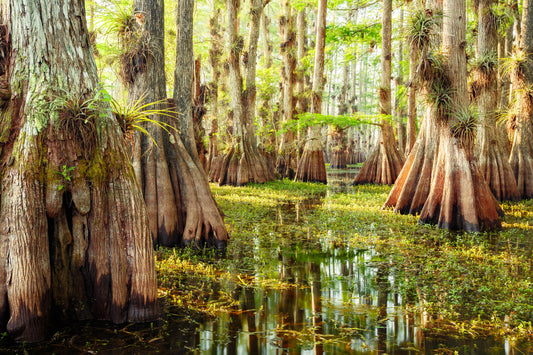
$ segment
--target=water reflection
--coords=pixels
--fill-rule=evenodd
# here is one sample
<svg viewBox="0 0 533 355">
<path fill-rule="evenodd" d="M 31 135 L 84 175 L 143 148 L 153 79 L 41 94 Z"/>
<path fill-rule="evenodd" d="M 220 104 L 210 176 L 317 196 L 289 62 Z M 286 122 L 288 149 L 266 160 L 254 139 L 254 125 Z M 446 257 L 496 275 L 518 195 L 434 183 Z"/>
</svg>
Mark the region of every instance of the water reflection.
<svg viewBox="0 0 533 355">
<path fill-rule="evenodd" d="M 306 222 L 316 208 L 323 208 L 322 203 L 324 195 L 296 202 L 289 202 L 272 208 L 268 216 L 277 222 L 277 226 L 268 236 L 270 243 L 256 241 L 255 252 L 263 261 L 254 266 L 253 274 L 257 280 L 276 279 L 280 282 L 278 287 L 246 288 L 237 287 L 233 298 L 240 301 L 238 309 L 200 327 L 200 352 L 208 354 L 414 354 L 424 353 L 429 354 L 444 346 L 451 348 L 462 348 L 465 353 L 478 353 L 495 354 L 506 353 L 503 342 L 499 344 L 493 340 L 468 341 L 443 338 L 425 338 L 422 328 L 427 315 L 406 312 L 404 307 L 424 298 L 419 288 L 419 295 L 408 295 L 405 300 L 395 291 L 397 283 L 392 260 L 373 249 L 351 249 L 341 243 L 336 244 L 328 237 L 317 238 Z M 327 176 L 333 191 L 349 191 L 355 172 L 335 173 L 334 178 Z"/>
</svg>

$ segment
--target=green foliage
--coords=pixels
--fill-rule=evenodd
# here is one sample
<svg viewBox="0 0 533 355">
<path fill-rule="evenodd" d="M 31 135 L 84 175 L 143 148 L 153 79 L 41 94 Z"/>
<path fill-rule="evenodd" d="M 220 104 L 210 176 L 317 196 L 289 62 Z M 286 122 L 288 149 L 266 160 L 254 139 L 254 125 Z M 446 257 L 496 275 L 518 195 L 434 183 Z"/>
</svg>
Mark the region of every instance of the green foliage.
<svg viewBox="0 0 533 355">
<path fill-rule="evenodd" d="M 98 18 L 98 22 L 97 31 L 98 31 L 105 35 L 117 35 L 121 40 L 128 41 L 136 32 L 135 18 L 132 3 L 124 4 L 116 3 L 108 6 L 97 5 L 100 11 Z"/>
<path fill-rule="evenodd" d="M 378 114 L 374 115 L 370 114 L 357 113 L 353 115 L 330 115 L 320 114 L 305 113 L 297 115 L 298 119 L 283 123 L 282 132 L 286 132 L 288 130 L 296 131 L 305 129 L 310 126 L 323 125 L 321 126 L 332 125 L 344 129 L 348 127 L 364 125 L 380 125 L 375 121 L 382 121 L 384 120 L 390 123 L 394 122 L 394 121 L 391 115 Z"/>
<path fill-rule="evenodd" d="M 436 31 L 442 19 L 442 13 L 435 13 L 431 10 L 425 9 L 418 9 L 413 13 L 409 19 L 409 23 L 406 34 L 408 42 L 416 51 L 420 51 L 425 48 L 429 48 L 433 42 L 437 39 L 440 34 Z"/>
<path fill-rule="evenodd" d="M 471 63 L 471 69 L 485 73 L 489 73 L 493 71 L 497 68 L 498 64 L 498 60 L 496 52 L 490 52 L 476 57 Z"/>
<path fill-rule="evenodd" d="M 111 103 L 112 109 L 121 129 L 126 136 L 130 135 L 134 131 L 138 131 L 150 137 L 154 144 L 157 146 L 157 144 L 146 128 L 145 124 L 153 124 L 158 126 L 166 131 L 170 134 L 170 130 L 178 131 L 175 127 L 156 118 L 158 116 L 168 117 L 172 119 L 176 119 L 176 112 L 171 109 L 167 108 L 168 104 L 166 100 L 161 100 L 153 102 L 145 103 L 145 94 L 138 99 L 134 101 L 126 103 L 120 102 L 114 99 L 111 99 Z M 158 107 L 165 107 L 163 108 L 156 108 Z"/>
<path fill-rule="evenodd" d="M 368 24 L 364 23 L 355 23 L 349 22 L 345 25 L 334 24 L 328 24 L 326 27 L 326 43 L 346 43 L 346 44 L 363 42 L 376 44 L 381 42 L 381 23 L 372 23 Z"/>
<path fill-rule="evenodd" d="M 510 57 L 502 59 L 502 71 L 504 75 L 514 76 L 518 78 L 523 80 L 528 72 L 528 67 L 527 63 L 528 59 L 528 54 L 523 50 L 519 49 L 515 49 Z"/>
<path fill-rule="evenodd" d="M 373 269 L 380 265 L 389 265 L 389 273 L 394 280 L 393 291 L 400 294 L 402 298 L 425 303 L 427 312 L 462 325 L 454 331 L 466 330 L 470 332 L 480 328 L 506 331 L 515 326 L 518 332 L 533 315 L 533 284 L 529 277 L 532 265 L 528 261 L 527 247 L 533 223 L 533 203 L 529 201 L 503 204 L 506 215 L 502 231 L 481 233 L 455 233 L 416 223 L 417 217 L 380 210 L 391 189 L 386 186 L 364 185 L 350 188 L 348 193 L 325 194 L 327 188 L 319 184 L 297 183 L 285 180 L 239 188 L 211 186 L 221 209 L 227 212 L 226 221 L 232 237 L 228 249 L 228 264 L 225 269 L 270 279 L 279 277 L 279 255 L 292 258 L 296 265 L 300 262 L 323 262 L 333 255 L 347 254 L 348 260 L 355 261 L 357 251 L 372 250 L 377 253 L 367 267 Z M 508 325 L 503 324 L 504 317 L 511 315 Z M 324 274 L 322 282 L 332 282 Z M 424 300 L 415 299 L 423 294 Z"/>
<path fill-rule="evenodd" d="M 56 171 L 58 172 L 56 173 L 62 177 L 64 181 L 69 182 L 72 180 L 71 171 L 72 171 L 76 168 L 75 166 L 69 167 L 68 167 L 65 165 L 63 165 L 61 171 Z M 57 187 L 59 191 L 63 189 L 65 185 L 61 184 Z"/>
<path fill-rule="evenodd" d="M 472 144 L 474 140 L 476 132 L 478 128 L 478 122 L 477 113 L 473 109 L 469 108 L 460 108 L 453 113 L 454 123 L 450 127 L 451 132 L 454 137 L 458 138 L 461 143 L 466 144 Z"/>
<path fill-rule="evenodd" d="M 271 98 L 277 93 L 279 84 L 281 80 L 281 73 L 278 68 L 274 67 L 267 68 L 265 67 L 258 67 L 257 72 L 257 83 L 258 95 L 260 99 L 267 100 Z"/>
</svg>

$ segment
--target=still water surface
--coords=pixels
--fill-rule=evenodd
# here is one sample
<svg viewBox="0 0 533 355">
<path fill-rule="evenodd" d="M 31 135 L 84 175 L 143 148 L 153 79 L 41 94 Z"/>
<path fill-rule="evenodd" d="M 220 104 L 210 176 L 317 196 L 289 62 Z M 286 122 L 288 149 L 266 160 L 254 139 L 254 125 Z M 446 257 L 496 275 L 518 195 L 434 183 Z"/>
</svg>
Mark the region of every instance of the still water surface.
<svg viewBox="0 0 533 355">
<path fill-rule="evenodd" d="M 287 203 L 274 207 L 269 215 L 276 219 L 279 226 L 278 234 L 272 237 L 282 241 L 277 251 L 277 262 L 274 266 L 258 264 L 254 272 L 256 278 L 276 278 L 288 285 L 283 289 L 271 289 L 236 288 L 232 296 L 240 301 L 239 311 L 201 325 L 194 345 L 200 353 L 207 354 L 386 354 L 453 354 L 455 350 L 460 354 L 502 354 L 529 353 L 524 349 L 519 350 L 506 339 L 496 339 L 463 340 L 445 337 L 427 338 L 422 331 L 424 317 L 420 314 L 406 311 L 407 301 L 391 291 L 395 281 L 394 275 L 389 273 L 389 261 L 383 258 L 373 249 L 352 250 L 345 246 L 332 245 L 331 239 L 297 238 L 297 242 L 282 226 L 289 225 L 299 225 L 305 230 L 305 215 L 322 204 L 322 199 L 318 197 L 295 204 Z M 356 172 L 333 172 L 328 173 L 329 194 L 347 193 Z M 264 255 L 258 244 L 256 252 Z"/>
<path fill-rule="evenodd" d="M 414 302 L 394 293 L 395 276 L 391 271 L 391 261 L 372 248 L 352 248 L 343 244 L 335 244 L 335 238 L 316 237 L 306 221 L 317 208 L 323 207 L 325 196 L 316 196 L 299 202 L 286 202 L 273 206 L 264 206 L 264 219 L 275 224 L 275 228 L 269 229 L 265 237 L 262 226 L 250 226 L 250 233 L 255 233 L 262 238 L 253 238 L 253 243 L 246 252 L 252 252 L 252 266 L 246 272 L 255 278 L 255 287 L 233 283 L 220 285 L 220 291 L 229 293 L 238 305 L 234 311 L 223 314 L 215 320 L 191 321 L 171 317 L 163 324 L 117 326 L 94 323 L 68 326 L 49 343 L 33 346 L 8 345 L 0 348 L 0 353 L 49 353 L 62 354 L 85 353 L 120 354 L 264 354 L 415 354 L 463 354 L 532 354 L 532 344 L 514 344 L 507 339 L 492 339 L 464 340 L 443 336 L 436 338 L 425 337 L 422 331 L 425 317 L 415 311 L 416 307 L 405 307 Z M 328 195 L 351 192 L 350 183 L 354 177 L 355 171 L 328 172 Z M 243 265 L 233 265 L 242 272 Z M 265 286 L 258 287 L 263 279 Z"/>
</svg>

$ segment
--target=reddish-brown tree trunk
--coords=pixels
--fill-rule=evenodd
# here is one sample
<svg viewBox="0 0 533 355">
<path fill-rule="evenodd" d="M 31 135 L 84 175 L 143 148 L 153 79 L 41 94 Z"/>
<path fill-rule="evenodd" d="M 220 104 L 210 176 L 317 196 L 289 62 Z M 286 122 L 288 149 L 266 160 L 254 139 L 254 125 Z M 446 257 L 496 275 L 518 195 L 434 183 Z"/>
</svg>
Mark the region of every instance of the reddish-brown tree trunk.
<svg viewBox="0 0 533 355">
<path fill-rule="evenodd" d="M 125 148 L 126 144 L 108 102 L 102 99 L 103 92 L 98 86 L 98 77 L 87 29 L 83 1 L 52 0 L 45 2 L 33 0 L 17 0 L 1 3 L 2 17 L 8 27 L 2 27 L 2 52 L 6 54 L 0 74 L 11 89 L 10 97 L 3 96 L 4 102 L 0 112 L 0 173 L 1 177 L 0 234 L 0 312 L 2 325 L 16 340 L 35 341 L 42 339 L 50 327 L 50 322 L 94 318 L 117 322 L 153 320 L 156 316 L 157 289 L 153 249 L 145 206 Z"/>
<path fill-rule="evenodd" d="M 531 54 L 533 47 L 533 8 L 529 7 L 530 0 L 524 0 L 523 6 L 522 25 L 519 47 L 514 50 L 518 52 L 522 52 L 526 60 L 518 65 L 511 78 L 513 86 L 516 92 L 517 99 L 515 112 L 516 116 L 513 121 L 512 144 L 511 153 L 509 161 L 516 180 L 519 193 L 522 198 L 533 198 L 533 143 L 531 139 L 533 132 L 533 124 L 531 119 L 533 112 L 533 102 L 530 89 L 533 82 L 533 58 L 531 58 Z"/>
<path fill-rule="evenodd" d="M 494 195 L 499 201 L 518 199 L 519 194 L 515 178 L 508 160 L 507 138 L 504 132 L 496 126 L 497 90 L 497 69 L 496 65 L 497 47 L 497 34 L 496 19 L 492 9 L 492 0 L 480 0 L 478 6 L 478 63 L 473 72 L 472 88 L 477 102 L 480 124 L 478 131 L 480 144 L 479 153 L 480 170 Z"/>
<path fill-rule="evenodd" d="M 283 37 L 283 41 L 280 46 L 283 57 L 283 66 L 282 85 L 283 99 L 282 108 L 283 122 L 287 123 L 295 119 L 296 107 L 296 99 L 294 95 L 294 91 L 296 82 L 296 35 L 295 24 L 296 16 L 293 15 L 293 10 L 289 0 L 284 0 L 282 4 L 283 13 L 280 19 L 280 33 Z M 296 136 L 294 130 L 287 130 L 281 137 L 276 164 L 276 170 L 280 177 L 294 178 L 297 167 L 297 157 Z"/>
<path fill-rule="evenodd" d="M 463 120 L 468 111 L 468 99 L 467 90 L 465 41 L 466 25 L 466 9 L 465 0 L 445 0 L 443 4 L 443 47 L 446 58 L 445 65 L 445 74 L 449 78 L 448 82 L 451 88 L 452 101 L 439 126 L 440 141 L 436 164 L 432 174 L 431 183 L 431 189 L 426 202 L 420 214 L 420 223 L 436 224 L 439 228 L 456 230 L 477 231 L 496 228 L 500 226 L 499 217 L 502 211 L 480 172 L 473 155 L 473 139 L 465 129 L 461 129 L 460 116 Z"/>
</svg>

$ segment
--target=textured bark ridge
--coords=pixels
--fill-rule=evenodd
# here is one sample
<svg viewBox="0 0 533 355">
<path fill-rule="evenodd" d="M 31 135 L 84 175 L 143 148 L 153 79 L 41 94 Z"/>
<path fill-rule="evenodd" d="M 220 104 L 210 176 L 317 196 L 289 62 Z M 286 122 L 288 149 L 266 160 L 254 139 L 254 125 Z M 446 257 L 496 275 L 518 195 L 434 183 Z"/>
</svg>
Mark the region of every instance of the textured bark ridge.
<svg viewBox="0 0 533 355">
<path fill-rule="evenodd" d="M 395 181 L 403 166 L 403 158 L 398 149 L 393 134 L 392 129 L 388 123 L 382 123 L 380 143 L 373 149 L 354 181 L 354 184 L 363 184 L 368 183 L 392 185 Z"/>
<path fill-rule="evenodd" d="M 445 134 L 441 139 L 436 164 L 431 181 L 431 189 L 427 200 L 420 214 L 420 223 L 434 224 L 443 229 L 460 230 L 475 232 L 500 228 L 500 217 L 503 213 L 476 165 L 472 163 L 473 158 L 457 139 L 450 134 Z M 442 129 L 447 130 L 447 126 Z"/>
<path fill-rule="evenodd" d="M 531 139 L 533 132 L 533 125 L 531 118 L 533 111 L 533 99 L 531 93 L 531 83 L 533 83 L 533 59 L 531 55 L 533 48 L 533 9 L 528 5 L 532 3 L 528 1 L 524 3 L 524 8 L 522 14 L 520 42 L 518 48 L 515 48 L 516 57 L 523 57 L 522 61 L 517 60 L 514 66 L 515 70 L 511 73 L 511 78 L 513 89 L 516 88 L 517 96 L 515 112 L 515 116 L 510 123 L 513 129 L 511 154 L 509 160 L 513 172 L 516 179 L 519 192 L 521 198 L 533 198 L 533 144 Z"/>
<path fill-rule="evenodd" d="M 415 143 L 410 152 L 383 207 L 394 207 L 395 212 L 403 214 L 416 214 L 421 211 L 429 193 L 430 189 L 431 176 L 437 155 L 439 143 L 439 139 L 437 127 L 434 118 L 434 109 L 430 106 L 426 107 L 425 115 L 420 128 L 420 132 Z"/>
<path fill-rule="evenodd" d="M 327 183 L 327 178 L 325 164 L 322 148 L 321 127 L 308 127 L 307 140 L 301 157 L 298 163 L 296 174 L 296 179 L 305 182 L 316 182 Z M 311 103 L 311 113 L 321 113 L 322 95 L 324 87 L 324 76 L 323 78 L 324 69 L 325 31 L 327 7 L 327 0 L 319 0 L 317 16 L 315 53 Z"/>
<path fill-rule="evenodd" d="M 497 98 L 494 94 L 497 90 L 497 70 L 495 60 L 497 56 L 497 29 L 495 16 L 492 9 L 492 0 L 480 0 L 478 6 L 478 59 L 473 71 L 472 93 L 478 105 L 479 119 L 481 124 L 478 130 L 480 144 L 479 157 L 481 172 L 497 200 L 515 200 L 519 198 L 519 193 L 514 175 L 508 160 L 508 144 L 506 134 L 496 124 L 496 116 Z"/>
<path fill-rule="evenodd" d="M 381 125 L 381 137 L 380 142 L 370 154 L 354 181 L 354 184 L 363 184 L 367 183 L 384 184 L 390 185 L 394 183 L 401 169 L 404 162 L 404 157 L 400 152 L 397 145 L 392 128 L 386 120 L 382 120 Z M 391 0 L 385 0 L 384 3 L 382 25 L 382 38 L 383 36 L 381 62 L 382 66 L 380 95 L 380 113 L 386 115 L 390 115 L 392 111 L 391 106 L 391 45 L 392 19 L 392 4 Z"/>
<path fill-rule="evenodd" d="M 161 115 L 153 118 L 176 128 L 164 130 L 157 124 L 147 124 L 146 128 L 151 137 L 138 134 L 135 142 L 133 159 L 136 175 L 144 193 L 144 199 L 148 209 L 150 228 L 154 243 L 166 246 L 186 245 L 192 243 L 201 246 L 224 248 L 227 241 L 227 234 L 221 213 L 211 193 L 205 171 L 198 155 L 194 114 L 199 121 L 204 112 L 201 87 L 196 80 L 194 100 L 192 91 L 195 68 L 199 69 L 194 63 L 192 41 L 192 1 L 181 1 L 180 6 L 178 25 L 191 25 L 179 31 L 174 99 L 168 102 L 171 107 L 176 106 L 179 117 L 171 118 Z M 133 74 L 129 83 L 129 99 L 134 101 L 141 99 L 146 103 L 160 101 L 166 99 L 166 85 L 163 55 L 163 2 L 159 0 L 136 0 L 135 7 L 143 17 L 143 22 L 137 30 L 139 34 L 137 39 L 150 49 L 142 70 L 130 70 Z M 167 103 L 161 103 L 159 108 L 166 108 Z M 188 22 L 185 17 L 191 18 Z"/>
<path fill-rule="evenodd" d="M 473 157 L 473 140 L 472 131 L 466 127 L 471 127 L 472 117 L 468 111 L 468 101 L 466 77 L 465 32 L 465 17 L 466 11 L 465 0 L 445 0 L 443 4 L 443 47 L 445 55 L 444 70 L 448 78 L 452 92 L 449 109 L 445 111 L 438 126 L 440 138 L 437 160 L 432 175 L 430 192 L 426 202 L 420 214 L 420 223 L 436 224 L 440 228 L 456 230 L 477 231 L 498 228 L 500 224 L 500 217 L 503 213 L 481 174 L 476 161 Z"/>
<path fill-rule="evenodd" d="M 248 183 L 263 183 L 275 178 L 265 156 L 258 150 L 253 119 L 255 111 L 256 95 L 256 86 L 255 82 L 256 72 L 257 50 L 261 15 L 265 5 L 269 1 L 261 0 L 252 0 L 250 11 L 251 16 L 249 41 L 247 49 L 246 61 L 246 89 L 244 90 L 243 79 L 240 66 L 240 59 L 244 45 L 243 40 L 238 34 L 239 24 L 238 14 L 240 3 L 232 0 L 227 0 L 228 15 L 229 56 L 231 107 L 233 111 L 233 144 L 225 156 L 218 173 L 214 178 L 221 185 L 241 186 Z"/>
<path fill-rule="evenodd" d="M 9 54 L 4 64 L 5 75 L 13 94 L 1 109 L 0 148 L 1 189 L 0 222 L 0 258 L 5 261 L 0 264 L 0 323 L 18 341 L 38 341 L 46 335 L 52 321 L 66 321 L 92 318 L 108 320 L 116 323 L 153 320 L 157 316 L 156 307 L 157 289 L 154 257 L 146 210 L 127 155 L 122 134 L 108 104 L 98 99 L 102 92 L 97 88 L 98 78 L 87 32 L 83 2 L 55 0 L 44 3 L 36 0 L 18 0 L 2 4 L 2 16 L 7 26 L 12 49 L 2 44 Z M 90 100 L 91 105 L 77 105 Z"/>
<path fill-rule="evenodd" d="M 280 47 L 283 58 L 283 63 L 281 87 L 282 108 L 281 113 L 283 121 L 287 123 L 295 119 L 297 101 L 294 94 L 297 76 L 296 69 L 297 64 L 296 51 L 297 40 L 295 24 L 297 20 L 289 1 L 282 1 L 282 8 L 283 14 L 280 20 L 280 31 L 283 41 Z M 297 167 L 298 151 L 296 141 L 296 135 L 294 131 L 290 130 L 282 134 L 275 166 L 277 174 L 282 178 L 286 177 L 290 179 L 294 178 Z"/>
</svg>

